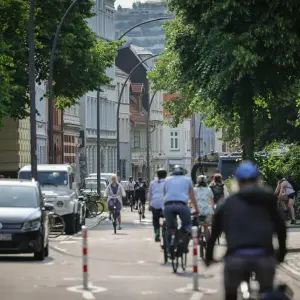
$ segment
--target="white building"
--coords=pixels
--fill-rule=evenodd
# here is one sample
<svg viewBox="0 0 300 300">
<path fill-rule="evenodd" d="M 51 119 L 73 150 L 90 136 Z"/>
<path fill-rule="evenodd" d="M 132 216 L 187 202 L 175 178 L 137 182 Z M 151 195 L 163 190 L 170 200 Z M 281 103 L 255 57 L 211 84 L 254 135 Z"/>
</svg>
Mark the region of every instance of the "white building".
<svg viewBox="0 0 300 300">
<path fill-rule="evenodd" d="M 115 81 L 115 66 L 107 70 L 107 75 L 112 79 L 111 84 L 100 88 L 104 91 L 100 93 L 100 122 L 101 152 L 100 156 L 101 164 L 101 172 L 116 172 L 117 168 L 116 157 L 117 159 L 116 140 L 116 111 L 117 105 Z M 97 91 L 91 91 L 80 99 L 80 121 L 83 128 L 83 132 L 82 137 L 84 145 L 84 149 L 81 160 L 85 159 L 86 163 L 86 173 L 95 173 L 97 169 L 97 97 Z M 115 36 L 114 21 L 114 15 L 115 11 L 114 6 L 114 0 L 96 0 L 95 3 L 94 11 L 96 15 L 87 21 L 92 30 L 97 34 L 98 38 L 106 40 L 113 40 Z"/>
<path fill-rule="evenodd" d="M 123 88 L 121 100 L 120 111 L 120 153 L 121 165 L 120 176 L 122 180 L 126 180 L 131 175 L 132 171 L 131 167 L 132 163 L 131 158 L 130 123 L 130 80 L 128 80 L 124 88 L 124 85 L 128 74 L 127 74 L 118 68 L 116 68 L 116 79 L 115 77 L 116 85 L 116 99 L 118 99 Z"/>
<path fill-rule="evenodd" d="M 166 168 L 171 171 L 175 165 L 180 165 L 186 169 L 189 176 L 191 172 L 191 147 L 190 128 L 191 124 L 190 119 L 186 119 L 182 124 L 175 128 L 171 128 L 165 125 L 163 127 L 164 154 L 166 158 Z"/>
<path fill-rule="evenodd" d="M 48 103 L 44 96 L 45 95 L 47 90 L 47 86 L 45 82 L 40 85 L 36 84 L 36 97 L 35 95 L 36 103 L 36 111 L 37 109 L 38 113 L 36 116 L 36 122 L 37 144 L 37 163 L 40 164 L 46 164 L 48 160 L 47 151 L 48 146 L 47 143 L 47 103 Z"/>
</svg>

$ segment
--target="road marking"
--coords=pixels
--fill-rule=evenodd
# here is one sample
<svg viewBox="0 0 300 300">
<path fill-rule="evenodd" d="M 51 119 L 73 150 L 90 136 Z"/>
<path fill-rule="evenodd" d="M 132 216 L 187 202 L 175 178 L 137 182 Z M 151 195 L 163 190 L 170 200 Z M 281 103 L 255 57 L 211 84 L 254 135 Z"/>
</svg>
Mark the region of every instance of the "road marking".
<svg viewBox="0 0 300 300">
<path fill-rule="evenodd" d="M 94 300 L 95 298 L 93 294 L 94 293 L 92 293 L 89 291 L 84 291 L 83 294 L 83 298 L 87 300 Z"/>
<path fill-rule="evenodd" d="M 82 285 L 79 286 L 67 287 L 66 290 L 72 292 L 78 293 L 82 293 L 83 298 L 87 300 L 93 300 L 95 299 L 94 294 L 107 291 L 107 289 L 103 287 L 92 286 L 94 285 L 91 283 L 87 286 L 89 286 L 89 290 L 84 290 L 84 289 Z"/>
<path fill-rule="evenodd" d="M 111 275 L 113 276 L 108 276 L 112 279 L 127 279 L 132 280 L 130 279 L 140 280 L 157 279 L 162 279 L 162 277 L 160 276 L 139 276 L 123 275 L 125 276 L 119 275 Z M 165 278 L 164 276 L 163 278 Z"/>
<path fill-rule="evenodd" d="M 78 243 L 76 241 L 72 241 L 68 240 L 66 241 L 61 241 L 60 244 L 71 244 Z"/>
<path fill-rule="evenodd" d="M 46 263 L 44 264 L 46 265 L 54 265 L 54 262 L 48 262 Z"/>
<path fill-rule="evenodd" d="M 80 281 L 83 279 L 81 278 L 63 278 L 63 280 L 68 281 Z"/>
<path fill-rule="evenodd" d="M 53 248 L 59 251 L 63 252 L 67 252 L 67 250 L 59 247 L 58 246 L 54 246 Z"/>
<path fill-rule="evenodd" d="M 144 264 L 145 262 L 146 261 L 141 261 L 143 260 L 136 262 L 139 264 Z"/>
<path fill-rule="evenodd" d="M 219 291 L 215 289 L 211 289 L 200 287 L 199 286 L 198 291 L 194 291 L 193 289 L 193 285 L 191 284 L 189 284 L 185 287 L 183 287 L 175 290 L 175 292 L 180 293 L 190 293 L 192 292 L 197 294 L 201 294 L 201 293 L 206 295 L 210 295 L 214 294 L 218 292 Z M 200 299 L 203 296 L 200 296 L 200 298 L 196 298 L 192 300 Z M 194 297 L 199 297 L 199 295 L 198 295 Z"/>
<path fill-rule="evenodd" d="M 191 297 L 190 300 L 199 300 L 203 297 L 204 293 L 200 292 L 194 292 Z"/>
<path fill-rule="evenodd" d="M 143 295 L 148 295 L 157 294 L 157 292 L 149 291 L 144 291 L 140 293 Z"/>
</svg>

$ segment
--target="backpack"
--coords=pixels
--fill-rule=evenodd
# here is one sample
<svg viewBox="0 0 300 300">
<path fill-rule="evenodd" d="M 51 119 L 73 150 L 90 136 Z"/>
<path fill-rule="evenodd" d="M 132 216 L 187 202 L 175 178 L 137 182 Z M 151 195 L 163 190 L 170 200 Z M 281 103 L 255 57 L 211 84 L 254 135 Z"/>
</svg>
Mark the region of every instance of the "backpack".
<svg viewBox="0 0 300 300">
<path fill-rule="evenodd" d="M 213 193 L 214 197 L 214 202 L 217 203 L 220 199 L 224 197 L 224 184 L 220 184 L 222 185 L 214 185 L 210 186 L 211 189 Z"/>
</svg>

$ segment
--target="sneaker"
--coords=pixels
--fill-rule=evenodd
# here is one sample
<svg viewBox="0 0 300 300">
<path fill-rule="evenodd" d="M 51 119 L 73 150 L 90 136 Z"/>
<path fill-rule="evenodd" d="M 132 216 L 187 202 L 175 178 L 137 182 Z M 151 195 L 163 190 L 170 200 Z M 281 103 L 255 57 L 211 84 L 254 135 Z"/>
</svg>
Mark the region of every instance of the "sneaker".
<svg viewBox="0 0 300 300">
<path fill-rule="evenodd" d="M 119 225 L 118 230 L 122 230 L 122 227 L 120 226 Z"/>
<path fill-rule="evenodd" d="M 289 224 L 294 225 L 296 224 L 296 221 L 295 220 L 291 220 L 291 223 Z"/>
<path fill-rule="evenodd" d="M 145 215 L 143 215 L 142 218 L 145 219 Z"/>
<path fill-rule="evenodd" d="M 109 219 L 110 222 L 112 219 L 110 215 L 108 219 Z"/>
<path fill-rule="evenodd" d="M 161 241 L 160 238 L 159 234 L 155 234 L 155 242 L 160 242 Z"/>
</svg>

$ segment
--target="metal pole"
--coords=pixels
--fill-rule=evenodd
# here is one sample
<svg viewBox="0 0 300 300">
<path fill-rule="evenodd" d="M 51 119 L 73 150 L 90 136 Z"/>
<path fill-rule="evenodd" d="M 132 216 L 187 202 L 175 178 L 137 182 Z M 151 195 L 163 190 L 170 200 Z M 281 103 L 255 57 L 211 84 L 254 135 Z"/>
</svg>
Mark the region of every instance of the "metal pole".
<svg viewBox="0 0 300 300">
<path fill-rule="evenodd" d="M 101 156 L 101 146 L 100 141 L 101 143 L 101 138 L 100 133 L 101 135 L 100 126 L 100 86 L 97 91 L 97 194 L 100 195 L 101 193 L 101 179 L 100 181 L 101 172 L 100 167 L 101 169 L 101 160 L 100 162 Z"/>
<path fill-rule="evenodd" d="M 123 33 L 118 39 L 119 40 L 120 40 L 127 34 L 134 29 L 142 25 L 158 21 L 163 20 L 173 19 L 173 17 L 159 17 L 161 18 L 157 18 L 145 21 L 135 25 Z"/>
<path fill-rule="evenodd" d="M 35 46 L 34 37 L 35 15 L 35 0 L 31 0 L 30 12 L 30 16 L 28 28 L 28 34 L 29 56 L 28 62 L 29 64 L 29 79 L 30 101 L 30 112 L 31 134 L 31 170 L 32 178 L 37 179 L 37 152 L 36 154 L 37 147 L 36 124 L 36 113 L 35 90 Z"/>
<path fill-rule="evenodd" d="M 192 229 L 193 247 L 193 289 L 194 291 L 198 291 L 198 253 L 198 228 L 197 226 L 193 226 Z"/>
<path fill-rule="evenodd" d="M 55 54 L 60 31 L 64 21 L 66 17 L 72 8 L 77 2 L 79 0 L 73 0 L 73 1 L 63 16 L 57 28 L 56 32 L 52 46 L 52 48 L 49 65 L 49 85 L 48 83 L 49 89 L 48 111 L 48 136 L 49 158 L 49 163 L 52 164 L 54 163 L 54 147 L 53 126 L 53 106 L 54 102 L 53 97 L 54 97 L 53 92 L 53 69 Z"/>
<path fill-rule="evenodd" d="M 202 122 L 201 117 L 200 117 L 199 132 L 198 136 L 199 140 L 199 156 L 201 156 L 201 136 Z"/>
<path fill-rule="evenodd" d="M 82 254 L 83 272 L 83 290 L 87 290 L 89 289 L 88 284 L 88 251 L 87 246 L 88 230 L 86 226 L 82 226 Z"/>
<path fill-rule="evenodd" d="M 149 104 L 147 117 L 146 122 L 146 127 L 147 137 L 146 135 L 147 141 L 147 176 L 148 180 L 147 185 L 149 187 L 151 181 L 150 178 L 151 174 L 150 173 L 150 137 L 151 139 L 150 134 L 149 125 L 150 117 L 151 107 L 154 99 L 157 92 L 158 91 L 155 91 L 152 96 Z"/>
<path fill-rule="evenodd" d="M 143 63 L 152 58 L 159 56 L 161 54 L 157 54 L 157 55 L 150 56 L 139 62 L 131 71 L 128 75 L 122 87 L 119 97 L 118 96 L 117 110 L 116 115 L 117 113 L 117 171 L 120 172 L 121 170 L 120 150 L 120 106 L 123 93 L 125 89 L 127 83 L 134 71 Z"/>
</svg>

